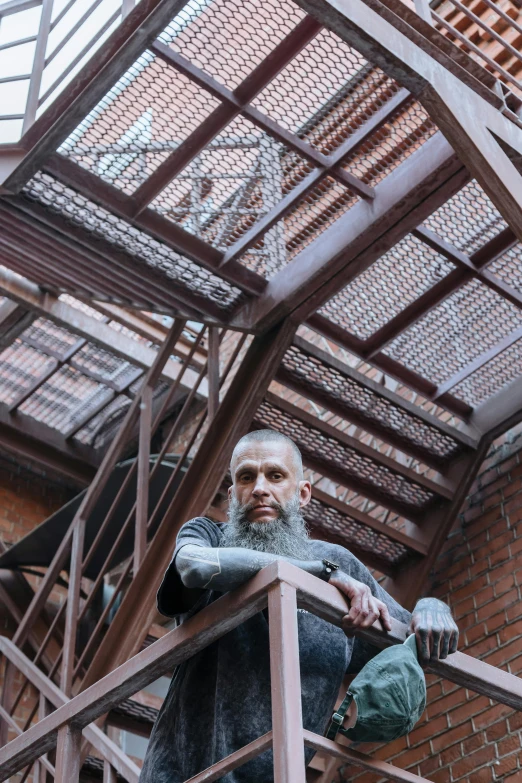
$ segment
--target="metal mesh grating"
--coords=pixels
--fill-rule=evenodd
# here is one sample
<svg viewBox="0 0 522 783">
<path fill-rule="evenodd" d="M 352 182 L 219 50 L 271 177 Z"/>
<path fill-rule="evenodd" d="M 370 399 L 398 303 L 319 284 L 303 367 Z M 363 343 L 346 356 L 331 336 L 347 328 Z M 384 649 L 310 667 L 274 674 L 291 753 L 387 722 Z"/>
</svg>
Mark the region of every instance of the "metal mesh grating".
<svg viewBox="0 0 522 783">
<path fill-rule="evenodd" d="M 119 386 L 125 384 L 126 380 L 129 380 L 136 375 L 137 367 L 126 361 L 96 346 L 90 344 L 85 346 L 75 355 L 70 364 L 80 371 L 87 371 L 99 377 L 99 380 L 105 383 L 110 382 Z"/>
<path fill-rule="evenodd" d="M 455 266 L 411 234 L 396 244 L 393 248 L 324 305 L 318 313 L 364 340 L 384 325 L 424 292 L 446 276 Z"/>
<path fill-rule="evenodd" d="M 470 253 L 474 252 L 499 233 L 507 225 L 494 205 L 477 182 L 473 180 L 463 188 L 430 216 L 423 225 L 460 250 Z"/>
<path fill-rule="evenodd" d="M 18 338 L 0 354 L 0 401 L 5 404 L 10 405 L 24 392 L 28 390 L 37 379 L 50 367 L 52 360 L 45 354 L 38 350 L 26 345 Z"/>
<path fill-rule="evenodd" d="M 444 382 L 474 359 L 522 324 L 522 311 L 477 280 L 472 280 L 450 296 L 440 305 L 403 333 L 384 350 L 386 354 L 427 378 L 437 383 Z"/>
<path fill-rule="evenodd" d="M 487 269 L 511 287 L 518 291 L 522 291 L 522 245 L 518 242 L 514 247 L 510 249 L 492 263 L 488 265 Z"/>
<path fill-rule="evenodd" d="M 39 173 L 25 187 L 23 193 L 26 198 L 39 203 L 62 216 L 72 223 L 81 226 L 95 237 L 120 248 L 143 261 L 147 265 L 162 272 L 166 278 L 166 283 L 174 282 L 179 286 L 213 301 L 218 306 L 226 310 L 232 308 L 243 300 L 242 291 L 180 255 L 163 244 L 155 240 L 144 232 L 133 227 L 47 174 Z"/>
<path fill-rule="evenodd" d="M 419 148 L 422 144 L 436 132 L 437 128 L 424 109 L 418 102 L 412 102 L 392 114 L 388 122 L 372 134 L 370 138 L 357 148 L 355 152 L 345 159 L 344 168 L 367 184 L 375 185 L 379 182 L 403 161 Z"/>
<path fill-rule="evenodd" d="M 397 84 L 379 69 L 372 66 L 356 51 L 331 31 L 323 29 L 261 93 L 253 102 L 254 106 L 287 129 L 300 137 L 325 154 L 332 152 L 377 111 L 398 88 Z"/>
<path fill-rule="evenodd" d="M 297 383 L 301 386 L 304 394 L 308 392 L 319 392 L 327 405 L 329 400 L 341 405 L 346 412 L 346 418 L 350 420 L 350 412 L 357 414 L 357 418 L 365 420 L 374 427 L 381 429 L 385 438 L 387 432 L 399 435 L 432 458 L 444 460 L 454 456 L 459 450 L 458 443 L 434 427 L 431 427 L 418 418 L 340 372 L 336 368 L 326 365 L 317 358 L 300 350 L 297 346 L 291 346 L 283 358 L 282 369 Z"/>
<path fill-rule="evenodd" d="M 202 69 L 231 89 L 236 88 L 256 66 L 264 60 L 281 40 L 286 37 L 305 15 L 295 4 L 286 0 L 279 2 L 275 0 L 210 0 L 191 0 L 161 34 L 160 39 Z"/>
<path fill-rule="evenodd" d="M 386 467 L 378 464 L 369 458 L 351 449 L 332 437 L 328 437 L 319 430 L 302 422 L 268 402 L 264 401 L 255 416 L 255 426 L 274 429 L 282 432 L 294 440 L 301 451 L 305 465 L 308 458 L 321 468 L 327 477 L 333 468 L 337 474 L 341 473 L 346 481 L 353 480 L 359 483 L 363 492 L 367 489 L 377 490 L 382 497 L 399 503 L 413 511 L 421 511 L 434 499 L 434 495 L 418 485 L 409 482 Z"/>
<path fill-rule="evenodd" d="M 58 326 L 52 322 L 43 318 L 39 318 L 21 334 L 21 339 L 26 343 L 30 344 L 34 347 L 59 359 L 63 358 L 72 347 L 78 342 L 79 338 L 74 334 Z"/>
<path fill-rule="evenodd" d="M 504 386 L 522 374 L 522 340 L 519 340 L 466 379 L 452 390 L 453 394 L 473 406 L 479 405 L 498 392 Z"/>
<path fill-rule="evenodd" d="M 145 52 L 72 133 L 59 149 L 60 154 L 75 160 L 81 166 L 92 171 L 103 180 L 129 194 L 133 193 L 154 171 L 167 156 L 180 145 L 219 104 L 218 100 L 149 52 Z"/>
<path fill-rule="evenodd" d="M 152 208 L 218 248 L 225 249 L 236 241 L 264 215 L 296 187 L 315 167 L 259 129 L 246 118 L 237 117 L 175 178 L 151 204 Z M 280 249 L 284 255 L 284 245 Z"/>
<path fill-rule="evenodd" d="M 342 215 L 354 205 L 358 199 L 349 189 L 327 176 L 299 202 L 280 224 L 273 229 L 254 245 L 252 250 L 240 259 L 241 263 L 269 277 L 274 274 L 319 236 Z"/>
<path fill-rule="evenodd" d="M 75 423 L 83 418 L 87 410 L 94 409 L 105 400 L 109 399 L 111 393 L 106 387 L 86 377 L 72 367 L 64 366 L 54 374 L 20 406 L 20 411 L 64 433 L 68 431 Z"/>
<path fill-rule="evenodd" d="M 349 516 L 322 502 L 312 496 L 311 502 L 303 510 L 304 518 L 318 530 L 322 530 L 339 538 L 348 549 L 352 546 L 363 553 L 367 553 L 377 558 L 384 560 L 389 565 L 396 566 L 408 557 L 409 550 L 401 544 L 356 521 Z"/>
</svg>

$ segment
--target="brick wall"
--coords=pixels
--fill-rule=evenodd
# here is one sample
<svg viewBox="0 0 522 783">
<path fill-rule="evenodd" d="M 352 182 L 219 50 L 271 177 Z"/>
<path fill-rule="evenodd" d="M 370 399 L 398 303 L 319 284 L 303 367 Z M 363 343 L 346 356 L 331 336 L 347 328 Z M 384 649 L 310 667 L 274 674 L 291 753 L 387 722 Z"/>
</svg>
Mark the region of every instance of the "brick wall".
<svg viewBox="0 0 522 783">
<path fill-rule="evenodd" d="M 429 593 L 451 604 L 461 632 L 460 650 L 517 675 L 522 674 L 522 439 L 518 433 L 510 433 L 510 437 L 492 448 L 455 527 L 438 561 Z M 522 757 L 521 742 L 522 714 L 433 676 L 428 676 L 428 707 L 423 719 L 409 736 L 381 748 L 361 747 L 361 749 L 438 783 L 491 783 L 495 781 L 522 783 Z M 346 766 L 339 780 L 376 783 L 380 777 Z"/>
</svg>

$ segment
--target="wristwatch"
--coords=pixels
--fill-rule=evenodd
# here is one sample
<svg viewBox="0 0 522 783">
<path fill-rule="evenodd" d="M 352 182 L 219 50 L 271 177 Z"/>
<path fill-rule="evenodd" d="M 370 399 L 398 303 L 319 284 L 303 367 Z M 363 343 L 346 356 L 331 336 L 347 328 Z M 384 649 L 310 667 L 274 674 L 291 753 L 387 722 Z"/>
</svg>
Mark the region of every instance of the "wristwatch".
<svg viewBox="0 0 522 783">
<path fill-rule="evenodd" d="M 324 581 L 328 582 L 335 571 L 339 570 L 340 566 L 337 564 L 330 561 L 326 559 L 322 559 L 323 569 L 319 577 Z"/>
</svg>

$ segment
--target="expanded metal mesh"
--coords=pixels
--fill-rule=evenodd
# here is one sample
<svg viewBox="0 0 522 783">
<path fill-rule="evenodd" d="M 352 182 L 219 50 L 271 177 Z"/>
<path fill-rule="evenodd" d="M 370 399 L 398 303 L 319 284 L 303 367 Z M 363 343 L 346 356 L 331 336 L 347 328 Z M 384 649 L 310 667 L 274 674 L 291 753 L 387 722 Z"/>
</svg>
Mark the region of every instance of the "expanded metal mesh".
<svg viewBox="0 0 522 783">
<path fill-rule="evenodd" d="M 297 204 L 281 222 L 280 226 L 268 233 L 253 246 L 253 250 L 239 261 L 244 264 L 268 277 L 272 275 L 292 259 L 354 205 L 358 199 L 350 190 L 328 175 L 301 200 Z"/>
<path fill-rule="evenodd" d="M 517 291 L 522 291 L 522 245 L 518 242 L 515 246 L 507 251 L 496 260 L 487 266 L 487 270 L 495 275 Z"/>
<path fill-rule="evenodd" d="M 362 383 L 358 383 L 335 368 L 322 362 L 317 358 L 300 350 L 297 346 L 291 346 L 283 358 L 282 368 L 302 389 L 302 393 L 312 392 L 319 393 L 326 404 L 330 401 L 343 408 L 348 419 L 355 414 L 358 420 L 366 421 L 370 427 L 381 430 L 385 439 L 387 433 L 401 436 L 405 442 L 414 445 L 416 449 L 434 458 L 442 460 L 454 457 L 459 450 L 459 443 L 441 432 L 438 428 L 432 427 L 407 411 L 374 392 Z"/>
<path fill-rule="evenodd" d="M 329 30 L 323 29 L 261 93 L 253 102 L 254 106 L 284 127 L 306 141 L 325 154 L 332 152 L 377 111 L 398 88 L 397 84 L 379 69 L 369 64 L 363 56 Z"/>
<path fill-rule="evenodd" d="M 326 318 L 363 339 L 367 338 L 399 313 L 425 291 L 441 280 L 454 269 L 454 265 L 414 236 L 410 235 L 396 244 L 393 248 L 324 305 L 318 312 Z"/>
<path fill-rule="evenodd" d="M 74 334 L 46 319 L 39 318 L 21 334 L 21 339 L 25 342 L 48 354 L 61 360 L 73 346 L 78 342 L 79 338 Z"/>
<path fill-rule="evenodd" d="M 332 468 L 336 473 L 342 473 L 346 481 L 357 481 L 363 491 L 372 489 L 378 491 L 381 496 L 404 506 L 412 511 L 417 512 L 427 507 L 435 496 L 420 486 L 395 473 L 386 467 L 359 453 L 332 437 L 288 414 L 265 400 L 258 410 L 255 417 L 255 426 L 274 429 L 287 435 L 296 443 L 302 454 L 306 465 L 308 458 L 323 469 L 324 475 L 329 476 Z"/>
<path fill-rule="evenodd" d="M 484 402 L 502 389 L 505 385 L 514 380 L 522 374 L 522 340 L 519 340 L 500 354 L 471 375 L 452 390 L 453 394 L 473 406 L 477 406 Z"/>
<path fill-rule="evenodd" d="M 60 431 L 65 434 L 77 421 L 82 419 L 87 410 L 94 408 L 110 396 L 110 392 L 105 386 L 88 378 L 70 366 L 64 366 L 55 373 L 20 406 L 20 411 Z"/>
<path fill-rule="evenodd" d="M 378 130 L 372 133 L 370 137 L 350 155 L 345 159 L 344 166 L 349 172 L 363 180 L 366 184 L 375 185 L 386 177 L 395 168 L 414 152 L 437 131 L 437 127 L 419 102 L 414 101 L 407 104 L 402 108 L 393 113 L 388 121 Z"/>
<path fill-rule="evenodd" d="M 118 386 L 121 386 L 134 377 L 137 371 L 137 367 L 126 361 L 96 346 L 90 344 L 85 346 L 71 359 L 70 364 L 80 371 L 89 372 L 98 377 L 101 382 L 114 384 Z"/>
<path fill-rule="evenodd" d="M 408 329 L 385 349 L 385 353 L 436 384 L 447 380 L 479 355 L 499 342 L 502 338 L 522 325 L 522 311 L 477 280 L 472 280 L 450 296 L 441 304 Z"/>
<path fill-rule="evenodd" d="M 283 38 L 287 36 L 305 15 L 297 5 L 287 0 L 226 0 L 193 0 L 179 13 L 160 36 L 160 40 L 170 45 L 186 58 L 231 89 L 236 88 L 256 66 L 260 64 Z"/>
<path fill-rule="evenodd" d="M 187 259 L 151 237 L 146 233 L 135 228 L 58 181 L 48 174 L 38 173 L 24 188 L 23 193 L 26 198 L 39 203 L 70 221 L 74 225 L 78 225 L 89 231 L 94 238 L 102 240 L 127 252 L 150 267 L 164 274 L 166 284 L 175 282 L 181 290 L 186 289 L 212 301 L 225 310 L 232 308 L 243 300 L 242 292 L 236 287 Z"/>
<path fill-rule="evenodd" d="M 62 144 L 59 152 L 95 174 L 105 181 L 129 194 L 133 193 L 154 171 L 201 123 L 220 104 L 216 98 L 147 50 Z"/>
<path fill-rule="evenodd" d="M 347 548 L 355 548 L 362 553 L 366 553 L 384 561 L 391 566 L 396 566 L 408 557 L 409 551 L 405 546 L 381 534 L 369 527 L 358 522 L 347 514 L 343 514 L 337 509 L 320 501 L 312 496 L 311 502 L 303 510 L 304 519 L 320 531 L 338 537 Z"/>
<path fill-rule="evenodd" d="M 225 249 L 236 241 L 264 215 L 272 209 L 300 183 L 314 167 L 308 162 L 262 131 L 246 118 L 237 117 L 172 181 L 150 206 L 155 210 L 216 247 Z M 285 261 L 281 259 L 271 258 L 272 263 L 277 266 Z M 285 249 L 282 243 L 280 253 L 284 255 Z"/>
<path fill-rule="evenodd" d="M 14 403 L 23 393 L 27 391 L 44 372 L 51 367 L 52 361 L 49 356 L 38 350 L 26 345 L 18 338 L 13 343 L 0 353 L 0 401 L 8 405 Z"/>
<path fill-rule="evenodd" d="M 472 181 L 463 188 L 430 216 L 423 225 L 460 250 L 471 253 L 477 250 L 507 226 L 501 215 L 482 188 L 476 181 Z"/>
</svg>

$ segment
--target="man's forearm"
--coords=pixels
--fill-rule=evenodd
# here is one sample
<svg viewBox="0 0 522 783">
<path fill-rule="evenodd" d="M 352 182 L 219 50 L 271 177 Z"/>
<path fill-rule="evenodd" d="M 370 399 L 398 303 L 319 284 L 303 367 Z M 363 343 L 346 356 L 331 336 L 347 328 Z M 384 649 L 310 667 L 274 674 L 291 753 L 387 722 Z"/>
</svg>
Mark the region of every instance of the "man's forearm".
<svg viewBox="0 0 522 783">
<path fill-rule="evenodd" d="M 177 556 L 175 565 L 184 585 L 189 588 L 204 588 L 224 592 L 230 591 L 246 582 L 266 566 L 278 560 L 284 560 L 316 576 L 320 576 L 324 567 L 321 560 L 305 561 L 242 548 L 220 548 L 202 547 L 188 544 L 180 550 Z"/>
</svg>

